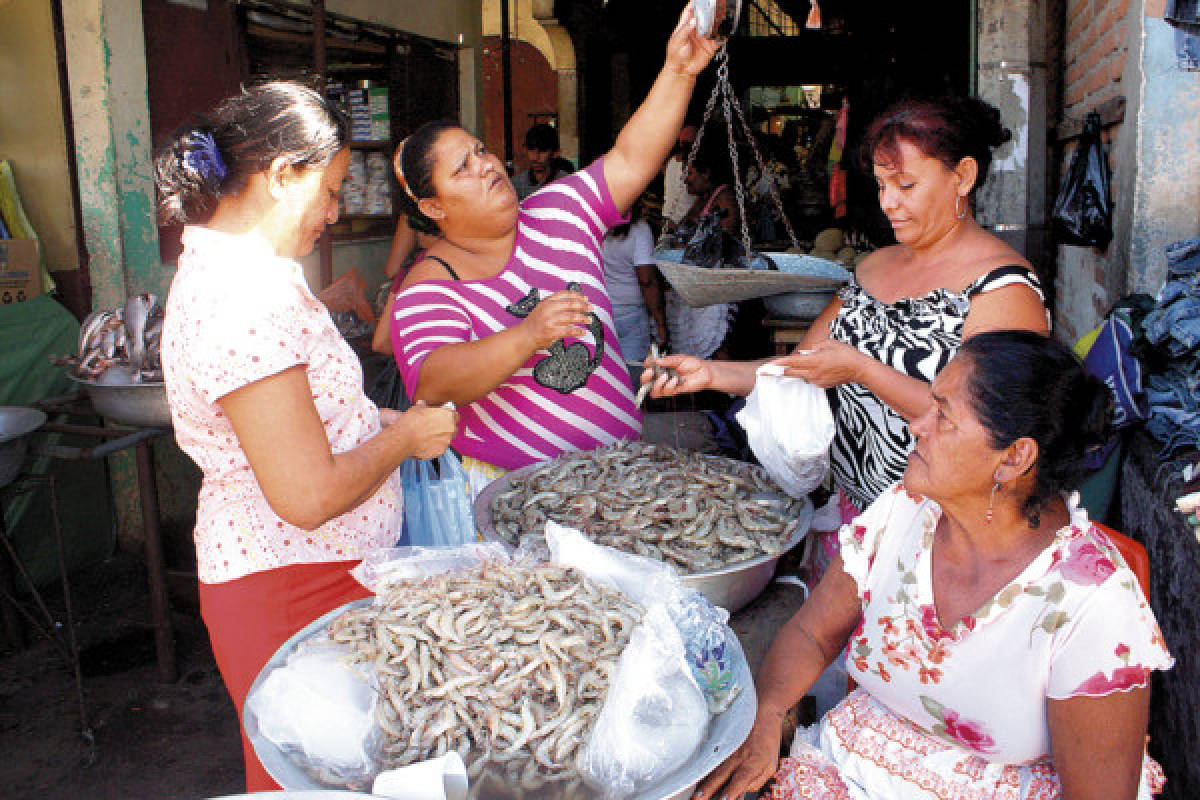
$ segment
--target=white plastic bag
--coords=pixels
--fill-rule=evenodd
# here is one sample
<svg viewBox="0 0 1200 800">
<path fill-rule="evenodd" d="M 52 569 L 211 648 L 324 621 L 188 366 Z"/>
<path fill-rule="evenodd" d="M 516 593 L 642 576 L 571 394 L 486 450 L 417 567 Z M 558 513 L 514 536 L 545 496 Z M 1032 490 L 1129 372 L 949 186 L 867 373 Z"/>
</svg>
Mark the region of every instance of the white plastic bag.
<svg viewBox="0 0 1200 800">
<path fill-rule="evenodd" d="M 298 754 L 312 776 L 325 784 L 361 790 L 367 788 L 377 771 L 381 734 L 375 718 L 376 693 L 364 672 L 352 664 L 342 663 L 350 649 L 327 639 L 318 639 L 292 653 L 285 665 L 272 671 L 246 700 L 244 721 L 248 735 L 261 734 L 286 754 Z"/>
<path fill-rule="evenodd" d="M 791 496 L 799 498 L 806 495 L 822 483 L 829 468 L 829 450 L 835 431 L 833 416 L 824 391 L 800 378 L 783 377 L 781 365 L 769 363 L 759 368 L 754 388 L 736 419 L 746 432 L 748 442 L 755 456 L 770 476 Z"/>
<path fill-rule="evenodd" d="M 622 654 L 603 706 L 582 757 L 580 767 L 591 783 L 601 789 L 607 797 L 624 797 L 663 778 L 688 760 L 707 733 L 709 716 L 704 697 L 692 677 L 685 659 L 683 642 L 665 607 L 660 603 L 649 609 Z"/>
<path fill-rule="evenodd" d="M 714 605 L 701 593 L 683 584 L 672 567 L 663 562 L 627 553 L 594 543 L 578 531 L 549 521 L 545 528 L 545 539 L 554 562 L 577 569 L 594 581 L 615 588 L 648 609 L 660 604 L 666 609 L 681 638 L 691 676 L 704 696 L 709 712 L 717 714 L 727 709 L 744 688 L 733 677 L 733 664 L 744 658 L 739 641 L 726 624 L 729 617 L 728 612 Z"/>
</svg>

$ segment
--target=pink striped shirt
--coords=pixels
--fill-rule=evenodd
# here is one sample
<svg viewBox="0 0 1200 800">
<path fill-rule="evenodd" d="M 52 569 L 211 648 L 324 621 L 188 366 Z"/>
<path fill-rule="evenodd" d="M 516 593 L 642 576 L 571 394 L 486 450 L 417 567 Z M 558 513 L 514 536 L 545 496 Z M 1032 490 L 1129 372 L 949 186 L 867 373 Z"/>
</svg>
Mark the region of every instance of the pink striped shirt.
<svg viewBox="0 0 1200 800">
<path fill-rule="evenodd" d="M 637 439 L 641 433 L 641 415 L 635 405 L 629 375 L 614 331 L 611 302 L 605 287 L 600 249 L 605 232 L 623 219 L 611 199 L 600 159 L 585 169 L 547 185 L 521 203 L 513 255 L 500 274 L 485 280 L 432 280 L 413 285 L 398 294 L 393 306 L 392 337 L 399 370 L 410 395 L 415 395 L 425 357 L 442 345 L 477 341 L 521 322 L 534 301 L 575 284 L 590 300 L 595 312 L 590 334 L 582 339 L 562 340 L 536 353 L 504 383 L 476 402 L 459 409 L 462 429 L 451 445 L 462 454 L 511 470 L 548 459 L 562 452 L 589 449 L 621 439 Z"/>
</svg>

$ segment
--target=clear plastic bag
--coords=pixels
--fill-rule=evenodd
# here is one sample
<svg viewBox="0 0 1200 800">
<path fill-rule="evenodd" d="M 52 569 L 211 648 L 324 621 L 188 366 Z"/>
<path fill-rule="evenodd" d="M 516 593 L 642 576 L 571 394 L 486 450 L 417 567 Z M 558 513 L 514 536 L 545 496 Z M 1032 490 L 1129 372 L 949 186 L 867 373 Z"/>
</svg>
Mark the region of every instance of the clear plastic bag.
<svg viewBox="0 0 1200 800">
<path fill-rule="evenodd" d="M 273 670 L 246 700 L 244 722 L 248 736 L 260 735 L 272 742 L 284 753 L 297 757 L 313 778 L 327 785 L 363 790 L 369 787 L 378 769 L 382 736 L 375 717 L 376 692 L 369 680 L 369 673 L 348 662 L 349 648 L 324 638 L 311 641 L 290 656 L 285 666 Z"/>
<path fill-rule="evenodd" d="M 756 458 L 775 482 L 791 496 L 799 498 L 806 495 L 822 483 L 829 468 L 829 449 L 836 431 L 833 416 L 824 390 L 800 378 L 782 376 L 782 366 L 776 364 L 766 364 L 759 368 L 754 388 L 736 419 L 746 432 L 748 443 Z"/>
<path fill-rule="evenodd" d="M 623 552 L 594 543 L 578 531 L 549 521 L 545 529 L 545 537 L 553 562 L 576 568 L 593 580 L 614 587 L 646 608 L 661 605 L 666 608 L 681 637 L 692 677 L 702 692 L 710 713 L 722 713 L 743 689 L 733 678 L 732 666 L 742 655 L 740 643 L 727 626 L 729 612 L 715 606 L 701 593 L 684 585 L 672 567 L 663 562 Z"/>
<path fill-rule="evenodd" d="M 359 564 L 351 570 L 351 575 L 368 590 L 377 595 L 383 593 L 388 583 L 395 581 L 418 580 L 457 569 L 478 567 L 486 563 L 506 563 L 510 560 L 509 551 L 503 544 L 492 542 L 475 542 L 454 548 L 399 547 L 393 548 L 381 548 L 369 551 Z"/>
<path fill-rule="evenodd" d="M 415 546 L 430 546 L 451 547 L 478 541 L 474 525 L 468 477 L 452 451 L 448 450 L 437 459 L 436 471 L 432 462 L 413 458 L 407 459 L 400 467 L 404 493 L 404 520 L 408 544 Z"/>
<path fill-rule="evenodd" d="M 616 672 L 582 757 L 580 767 L 591 783 L 601 789 L 606 797 L 624 797 L 661 779 L 687 761 L 706 736 L 709 716 L 704 697 L 692 678 L 685 658 L 683 641 L 665 607 L 659 603 L 649 609 L 641 625 L 636 628 L 618 663 Z"/>
</svg>

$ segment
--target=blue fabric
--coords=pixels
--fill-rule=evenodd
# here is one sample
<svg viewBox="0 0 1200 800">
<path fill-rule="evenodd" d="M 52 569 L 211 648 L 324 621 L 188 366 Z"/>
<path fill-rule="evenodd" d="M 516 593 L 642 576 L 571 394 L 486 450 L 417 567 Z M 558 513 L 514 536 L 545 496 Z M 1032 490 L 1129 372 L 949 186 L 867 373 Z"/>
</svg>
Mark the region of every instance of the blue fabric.
<svg viewBox="0 0 1200 800">
<path fill-rule="evenodd" d="M 644 304 L 636 305 L 613 305 L 613 321 L 621 351 L 626 361 L 636 362 L 643 361 L 648 353 L 650 344 L 650 320 L 648 312 Z"/>
<path fill-rule="evenodd" d="M 1168 245 L 1165 249 L 1169 275 L 1173 277 L 1182 277 L 1196 274 L 1200 269 L 1200 236 Z"/>
<path fill-rule="evenodd" d="M 1114 401 L 1112 422 L 1115 431 L 1145 421 L 1149 411 L 1147 396 L 1143 389 L 1141 364 L 1130 352 L 1135 335 L 1129 317 L 1117 309 L 1110 314 L 1084 359 L 1083 366 L 1088 373 L 1101 379 L 1112 392 Z M 1112 453 L 1119 439 L 1115 434 L 1104 445 L 1089 452 L 1085 460 L 1085 467 L 1090 471 L 1099 470 Z"/>
<path fill-rule="evenodd" d="M 1169 279 L 1159 293 L 1155 308 L 1142 318 L 1140 332 L 1146 344 L 1142 360 L 1152 365 L 1144 379 L 1148 418 L 1145 430 L 1163 444 L 1159 457 L 1168 458 L 1180 449 L 1196 449 L 1200 444 L 1200 237 L 1172 243 L 1165 248 Z M 1138 350 L 1141 344 L 1135 342 L 1134 349 Z"/>
</svg>

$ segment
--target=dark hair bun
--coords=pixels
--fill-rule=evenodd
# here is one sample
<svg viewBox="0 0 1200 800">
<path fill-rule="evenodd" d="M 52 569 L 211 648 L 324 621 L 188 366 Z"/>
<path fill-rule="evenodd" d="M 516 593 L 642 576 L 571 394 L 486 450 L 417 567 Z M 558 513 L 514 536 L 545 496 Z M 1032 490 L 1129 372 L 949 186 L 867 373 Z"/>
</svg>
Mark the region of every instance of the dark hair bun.
<svg viewBox="0 0 1200 800">
<path fill-rule="evenodd" d="M 960 96 L 946 96 L 934 99 L 909 99 L 898 102 L 879 115 L 869 126 L 860 144 L 857 156 L 859 166 L 869 173 L 878 159 L 882 163 L 894 162 L 898 157 L 900 141 L 911 142 L 926 155 L 940 160 L 949 169 L 955 169 L 963 158 L 972 157 L 979 168 L 973 190 L 985 181 L 992 159 L 992 150 L 1012 139 L 1012 134 L 1003 124 L 1000 112 L 996 107 L 976 97 Z"/>
<path fill-rule="evenodd" d="M 945 104 L 952 123 L 958 126 L 963 132 L 965 139 L 978 142 L 993 150 L 1012 139 L 1012 133 L 1003 123 L 999 109 L 987 102 L 976 97 L 964 96 L 946 97 Z"/>
</svg>

